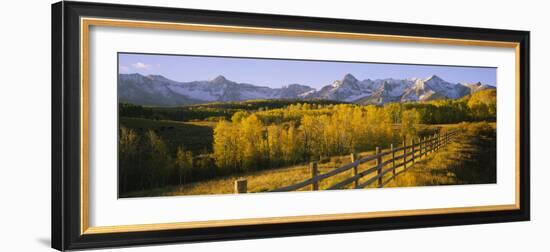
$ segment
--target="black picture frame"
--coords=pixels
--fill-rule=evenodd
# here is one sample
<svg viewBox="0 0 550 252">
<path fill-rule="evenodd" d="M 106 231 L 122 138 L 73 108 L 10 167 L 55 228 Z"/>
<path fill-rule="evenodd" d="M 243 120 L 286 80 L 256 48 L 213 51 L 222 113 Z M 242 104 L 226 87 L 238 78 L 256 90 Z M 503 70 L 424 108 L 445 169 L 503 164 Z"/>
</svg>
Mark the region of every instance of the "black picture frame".
<svg viewBox="0 0 550 252">
<path fill-rule="evenodd" d="M 141 6 L 94 3 L 68 2 L 59 2 L 52 5 L 52 176 L 52 217 L 52 247 L 59 250 L 65 250 L 166 243 L 244 239 L 383 230 L 519 221 L 528 221 L 530 216 L 530 143 L 529 31 L 521 31 L 415 24 L 277 15 Z M 167 22 L 178 22 L 307 30 L 314 30 L 408 36 L 513 42 L 519 43 L 519 80 L 521 84 L 519 91 L 519 110 L 520 115 L 519 150 L 519 209 L 511 210 L 389 217 L 345 220 L 297 222 L 288 223 L 166 230 L 109 233 L 101 234 L 81 234 L 81 173 L 78 168 L 81 162 L 80 143 L 80 77 L 80 17 L 86 16 L 122 19 L 134 19 Z"/>
</svg>

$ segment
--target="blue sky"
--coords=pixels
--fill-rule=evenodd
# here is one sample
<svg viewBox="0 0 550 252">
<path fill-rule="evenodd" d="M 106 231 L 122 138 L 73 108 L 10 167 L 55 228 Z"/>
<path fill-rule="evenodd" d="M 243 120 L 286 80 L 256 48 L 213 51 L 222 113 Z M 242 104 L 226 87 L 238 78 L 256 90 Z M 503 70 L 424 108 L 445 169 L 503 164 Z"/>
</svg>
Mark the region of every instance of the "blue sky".
<svg viewBox="0 0 550 252">
<path fill-rule="evenodd" d="M 470 83 L 479 82 L 496 86 L 496 68 L 480 67 L 421 65 L 368 63 L 358 62 L 340 62 L 289 60 L 246 58 L 212 57 L 196 56 L 119 53 L 119 73 L 139 73 L 144 75 L 155 74 L 162 75 L 170 79 L 183 82 L 199 80 L 209 80 L 223 74 L 227 79 L 240 83 L 247 83 L 275 88 L 294 83 L 304 84 L 318 89 L 331 83 L 335 80 L 342 79 L 345 74 L 350 73 L 360 80 L 392 78 L 401 79 L 413 77 L 422 78 L 427 78 L 434 74 L 449 82 L 456 83 Z"/>
</svg>

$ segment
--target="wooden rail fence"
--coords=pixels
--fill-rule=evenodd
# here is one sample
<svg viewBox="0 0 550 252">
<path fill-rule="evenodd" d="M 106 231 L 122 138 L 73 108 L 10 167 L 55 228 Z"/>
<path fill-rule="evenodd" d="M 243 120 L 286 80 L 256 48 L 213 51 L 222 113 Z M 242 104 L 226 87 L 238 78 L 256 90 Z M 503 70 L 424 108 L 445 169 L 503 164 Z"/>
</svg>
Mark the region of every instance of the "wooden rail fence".
<svg viewBox="0 0 550 252">
<path fill-rule="evenodd" d="M 391 144 L 389 150 L 381 151 L 380 147 L 376 147 L 376 153 L 372 155 L 360 158 L 354 153 L 350 154 L 351 163 L 349 163 L 325 173 L 319 174 L 317 162 L 310 162 L 311 178 L 298 183 L 273 190 L 270 192 L 285 192 L 298 190 L 307 186 L 311 186 L 311 190 L 319 190 L 319 182 L 325 179 L 329 178 L 347 171 L 352 170 L 352 176 L 334 184 L 328 187 L 327 190 L 343 189 L 350 184 L 353 184 L 353 188 L 364 188 L 376 182 L 378 187 L 382 187 L 391 181 L 397 176 L 412 167 L 417 160 L 433 153 L 439 150 L 448 144 L 457 136 L 458 130 L 435 135 L 421 139 L 412 139 L 410 145 L 406 145 L 405 138 L 401 146 L 396 148 Z M 235 181 L 235 193 L 247 193 L 247 180 L 242 178 Z M 375 160 L 375 165 L 371 166 L 364 170 L 360 171 L 359 165 Z M 376 172 L 376 175 L 364 181 L 359 181 L 363 178 Z M 384 181 L 384 175 L 391 172 L 391 176 Z M 396 172 L 399 167 L 403 167 L 402 171 Z M 397 153 L 403 153 L 398 156 Z M 385 161 L 387 156 L 390 157 Z"/>
</svg>

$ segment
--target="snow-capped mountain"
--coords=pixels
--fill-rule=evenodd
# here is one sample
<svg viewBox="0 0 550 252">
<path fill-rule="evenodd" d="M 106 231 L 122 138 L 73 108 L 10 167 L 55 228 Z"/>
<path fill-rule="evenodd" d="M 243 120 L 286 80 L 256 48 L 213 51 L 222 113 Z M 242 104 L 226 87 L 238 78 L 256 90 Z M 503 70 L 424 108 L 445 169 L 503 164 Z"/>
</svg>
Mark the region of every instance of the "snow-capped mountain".
<svg viewBox="0 0 550 252">
<path fill-rule="evenodd" d="M 193 99 L 189 96 L 178 93 L 169 88 L 170 85 L 175 82 L 160 76 L 143 76 L 139 74 L 120 74 L 118 80 L 118 98 L 119 102 L 126 102 L 143 105 L 148 105 L 167 106 L 183 104 L 190 104 L 200 102 Z"/>
<path fill-rule="evenodd" d="M 119 101 L 145 105 L 153 105 L 166 106 L 192 104 L 220 101 L 240 101 L 256 99 L 326 99 L 366 104 L 382 104 L 390 102 L 425 101 L 439 99 L 456 99 L 481 90 L 496 88 L 489 85 L 479 83 L 469 84 L 456 84 L 448 82 L 435 75 L 425 79 L 414 78 L 404 79 L 378 79 L 374 80 L 368 79 L 360 81 L 351 74 L 346 74 L 343 78 L 323 87 L 319 91 L 306 85 L 294 84 L 287 85 L 280 88 L 272 88 L 244 83 L 238 83 L 228 80 L 224 76 L 219 76 L 211 80 L 205 81 L 179 82 L 171 80 L 159 75 L 120 74 L 118 85 Z"/>
<path fill-rule="evenodd" d="M 359 82 L 354 76 L 350 74 L 346 74 L 342 80 L 336 80 L 330 85 L 325 86 L 318 92 L 309 94 L 306 98 L 320 98 L 333 100 L 346 101 L 350 101 L 357 100 L 354 98 L 360 98 L 366 95 L 372 93 L 372 91 L 367 83 Z M 359 94 L 361 97 L 355 97 Z"/>
<path fill-rule="evenodd" d="M 352 74 L 346 74 L 343 79 L 334 81 L 332 85 L 325 86 L 318 92 L 310 95 L 305 98 L 313 98 L 328 99 L 351 102 L 376 103 L 383 103 L 395 101 L 400 101 L 403 94 L 414 86 L 414 81 L 410 80 L 390 79 L 380 79 L 374 80 L 368 79 L 361 81 L 357 80 Z"/>
<path fill-rule="evenodd" d="M 368 79 L 360 81 L 350 74 L 346 74 L 342 80 L 337 80 L 331 85 L 325 86 L 318 92 L 310 94 L 306 98 L 330 99 L 365 104 L 383 104 L 393 102 L 426 101 L 440 99 L 456 99 L 475 92 L 485 89 L 491 89 L 496 87 L 480 83 L 472 84 L 456 84 L 448 82 L 435 75 L 425 79 L 414 78 L 404 79 L 395 79 L 391 78 L 374 80 Z"/>
<path fill-rule="evenodd" d="M 224 76 L 220 76 L 208 81 L 176 82 L 159 75 L 151 75 L 145 76 L 138 74 L 119 74 L 118 85 L 118 91 L 119 101 L 145 105 L 158 105 L 163 106 L 180 105 L 224 101 L 241 101 L 257 99 L 293 99 L 300 98 L 301 95 L 316 90 L 307 86 L 296 84 L 292 84 L 278 88 L 272 88 L 243 83 L 238 83 L 228 80 Z"/>
<path fill-rule="evenodd" d="M 464 96 L 470 94 L 470 89 L 463 85 L 450 83 L 446 81 L 435 75 L 434 75 L 426 79 L 415 79 L 413 86 L 405 91 L 400 101 L 424 101 L 431 100 L 448 98 L 452 99 L 456 99 Z"/>
</svg>

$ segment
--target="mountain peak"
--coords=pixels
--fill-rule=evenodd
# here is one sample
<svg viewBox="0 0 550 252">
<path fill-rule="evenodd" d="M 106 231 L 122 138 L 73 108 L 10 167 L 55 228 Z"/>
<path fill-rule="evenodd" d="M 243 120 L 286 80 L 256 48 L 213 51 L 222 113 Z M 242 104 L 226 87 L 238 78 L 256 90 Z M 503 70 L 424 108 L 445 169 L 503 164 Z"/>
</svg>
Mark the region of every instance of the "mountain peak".
<svg viewBox="0 0 550 252">
<path fill-rule="evenodd" d="M 216 83 L 224 83 L 228 81 L 223 75 L 218 75 L 217 77 L 211 80 L 211 82 Z"/>
<path fill-rule="evenodd" d="M 361 89 L 359 81 L 351 74 L 349 73 L 345 75 L 343 79 L 334 81 L 331 86 L 334 90 L 334 92 L 339 93 L 343 92 L 346 93 L 350 92 L 350 90 L 359 90 Z"/>
<path fill-rule="evenodd" d="M 348 73 L 344 76 L 343 80 L 344 82 L 347 81 L 355 82 L 358 81 L 352 74 Z"/>
<path fill-rule="evenodd" d="M 438 76 L 434 74 L 435 75 L 433 75 L 426 79 L 426 81 L 431 81 L 429 80 L 438 81 L 443 81 L 443 79 L 442 79 Z"/>
</svg>

